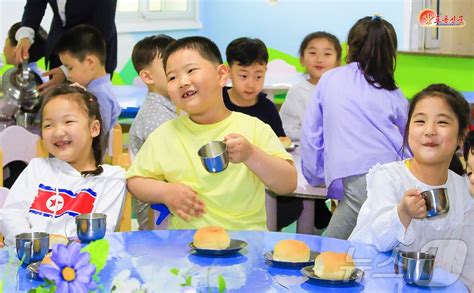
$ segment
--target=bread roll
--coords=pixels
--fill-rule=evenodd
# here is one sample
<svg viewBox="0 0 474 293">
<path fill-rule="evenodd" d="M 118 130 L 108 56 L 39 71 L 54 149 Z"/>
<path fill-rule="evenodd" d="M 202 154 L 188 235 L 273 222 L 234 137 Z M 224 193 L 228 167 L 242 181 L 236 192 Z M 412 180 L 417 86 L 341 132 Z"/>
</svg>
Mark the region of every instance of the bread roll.
<svg viewBox="0 0 474 293">
<path fill-rule="evenodd" d="M 54 265 L 54 264 L 51 259 L 51 257 L 52 253 L 50 252 L 48 253 L 47 253 L 41 262 L 41 264 L 49 264 Z"/>
<path fill-rule="evenodd" d="M 292 142 L 290 138 L 288 137 L 279 137 L 280 140 L 282 144 L 285 148 L 289 148 L 291 146 Z"/>
<path fill-rule="evenodd" d="M 334 280 L 341 280 L 348 279 L 352 274 L 355 268 L 354 262 L 352 258 L 349 254 L 345 253 L 327 252 L 323 252 L 317 256 L 315 260 L 315 264 L 313 269 L 316 276 L 320 278 Z"/>
<path fill-rule="evenodd" d="M 230 236 L 223 228 L 215 226 L 209 226 L 198 229 L 194 235 L 193 239 L 193 243 L 196 248 L 205 249 L 224 249 L 230 246 Z"/>
<path fill-rule="evenodd" d="M 68 238 L 63 235 L 59 234 L 51 234 L 49 237 L 49 248 L 52 249 L 52 247 L 56 244 L 62 244 L 67 245 L 69 241 Z"/>
<path fill-rule="evenodd" d="M 292 262 L 305 262 L 309 261 L 310 257 L 310 250 L 308 246 L 304 242 L 296 240 L 286 239 L 288 240 L 282 240 L 277 243 L 274 248 L 273 255 L 273 260 L 279 261 Z"/>
</svg>

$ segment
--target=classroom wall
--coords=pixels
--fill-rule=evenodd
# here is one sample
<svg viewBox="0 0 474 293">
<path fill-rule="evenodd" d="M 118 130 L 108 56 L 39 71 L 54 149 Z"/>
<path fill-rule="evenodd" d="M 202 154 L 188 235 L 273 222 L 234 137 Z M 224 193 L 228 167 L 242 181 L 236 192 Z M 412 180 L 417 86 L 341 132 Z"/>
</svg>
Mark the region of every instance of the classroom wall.
<svg viewBox="0 0 474 293">
<path fill-rule="evenodd" d="M 202 29 L 160 31 L 158 25 L 156 31 L 141 33 L 119 33 L 118 67 L 113 82 L 117 84 L 135 84 L 139 82 L 130 60 L 131 51 L 135 43 L 146 36 L 161 33 L 165 33 L 176 38 L 193 35 L 202 35 L 215 40 L 224 56 L 226 45 L 235 38 L 245 36 L 261 38 L 268 46 L 271 60 L 283 60 L 298 71 L 302 71 L 297 55 L 299 45 L 305 34 L 318 30 L 325 30 L 336 35 L 343 43 L 346 39 L 349 29 L 359 18 L 375 13 L 379 13 L 394 26 L 397 32 L 400 51 L 409 49 L 407 28 L 406 24 L 409 23 L 411 0 L 381 0 L 377 1 L 357 0 L 278 0 L 276 5 L 269 5 L 270 0 L 200 0 L 200 14 Z M 411 97 L 415 92 L 430 83 L 437 82 L 445 82 L 463 91 L 474 91 L 474 59 L 439 56 L 428 56 L 399 54 L 396 75 L 397 82 L 407 97 Z M 3 39 L 10 25 L 21 18 L 25 1 L 0 0 L 0 31 Z M 51 12 L 47 11 L 42 23 L 45 28 L 49 28 Z M 0 69 L 0 74 L 5 68 Z"/>
</svg>

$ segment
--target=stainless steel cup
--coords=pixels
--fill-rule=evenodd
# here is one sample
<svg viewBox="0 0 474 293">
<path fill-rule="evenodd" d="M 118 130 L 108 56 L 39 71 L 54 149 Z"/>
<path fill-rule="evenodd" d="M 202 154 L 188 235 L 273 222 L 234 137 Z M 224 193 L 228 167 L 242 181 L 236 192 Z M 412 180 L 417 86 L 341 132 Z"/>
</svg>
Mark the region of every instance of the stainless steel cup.
<svg viewBox="0 0 474 293">
<path fill-rule="evenodd" d="M 429 190 L 421 192 L 421 196 L 425 199 L 427 211 L 426 218 L 431 218 L 443 215 L 449 212 L 449 199 L 448 194 L 446 188 L 439 188 L 435 189 Z"/>
<path fill-rule="evenodd" d="M 401 252 L 397 254 L 395 261 L 395 272 L 398 273 L 398 264 L 402 267 L 403 278 L 406 283 L 414 285 L 427 286 L 431 281 L 434 267 L 435 257 L 433 254 L 418 252 Z"/>
<path fill-rule="evenodd" d="M 106 231 L 106 215 L 99 213 L 89 213 L 87 214 L 81 214 L 75 218 L 77 229 L 77 235 L 81 242 L 86 243 L 104 238 Z"/>
<path fill-rule="evenodd" d="M 198 155 L 200 156 L 202 164 L 207 171 L 211 173 L 217 173 L 222 171 L 226 169 L 229 161 L 226 144 L 222 141 L 212 141 L 201 147 L 198 151 Z"/>
<path fill-rule="evenodd" d="M 22 266 L 26 266 L 32 263 L 37 262 L 42 260 L 49 250 L 49 234 L 44 232 L 35 232 L 31 233 L 23 233 L 16 235 L 16 250 L 18 258 L 22 261 Z"/>
</svg>

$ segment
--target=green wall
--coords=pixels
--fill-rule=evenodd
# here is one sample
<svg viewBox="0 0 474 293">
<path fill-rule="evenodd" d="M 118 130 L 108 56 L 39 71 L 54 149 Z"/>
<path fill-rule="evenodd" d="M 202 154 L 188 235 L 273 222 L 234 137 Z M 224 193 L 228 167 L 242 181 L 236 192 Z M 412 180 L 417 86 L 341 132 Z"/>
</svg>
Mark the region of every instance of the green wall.
<svg viewBox="0 0 474 293">
<path fill-rule="evenodd" d="M 467 91 L 474 92 L 474 57 L 458 57 L 427 55 L 404 53 L 399 53 L 397 57 L 397 65 L 395 75 L 396 80 L 403 93 L 407 98 L 411 98 L 414 94 L 430 84 L 435 83 L 444 83 L 449 85 L 460 91 Z M 131 63 L 131 59 L 119 72 L 114 73 L 113 83 L 118 85 L 123 84 L 132 84 L 134 79 L 137 75 Z M 281 59 L 291 65 L 295 66 L 298 71 L 302 72 L 303 68 L 299 63 L 299 58 L 293 56 L 275 49 L 269 48 L 269 60 Z M 0 68 L 0 76 L 6 69 L 11 67 L 6 65 Z M 276 96 L 276 102 L 282 102 L 284 95 Z M 343 43 L 343 48 L 342 61 L 345 57 L 346 47 Z M 43 60 L 39 60 L 39 66 L 43 68 L 44 64 Z"/>
</svg>

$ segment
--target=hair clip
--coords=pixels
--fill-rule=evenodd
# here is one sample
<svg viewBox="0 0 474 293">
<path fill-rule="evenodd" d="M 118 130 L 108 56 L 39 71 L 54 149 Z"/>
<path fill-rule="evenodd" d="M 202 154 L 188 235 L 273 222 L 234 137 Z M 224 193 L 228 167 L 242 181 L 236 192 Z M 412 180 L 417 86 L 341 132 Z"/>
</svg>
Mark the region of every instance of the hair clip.
<svg viewBox="0 0 474 293">
<path fill-rule="evenodd" d="M 380 14 L 378 13 L 374 13 L 372 17 L 372 21 L 375 20 L 380 20 L 382 18 Z"/>
<path fill-rule="evenodd" d="M 82 90 L 87 91 L 85 87 L 80 84 L 76 82 L 73 83 L 68 86 L 72 87 L 76 87 L 82 89 Z"/>
</svg>

